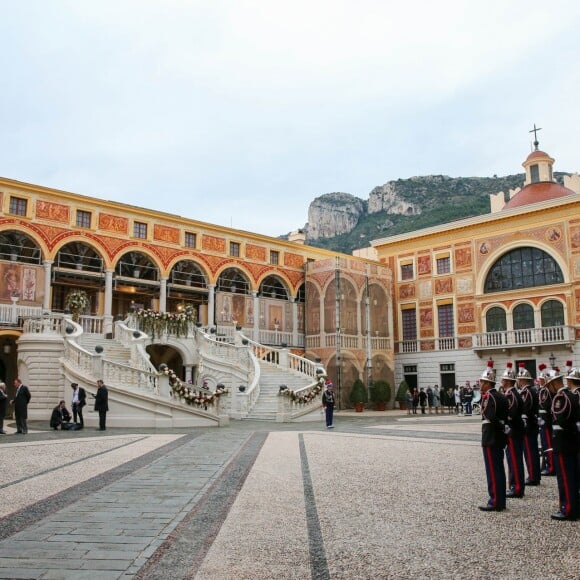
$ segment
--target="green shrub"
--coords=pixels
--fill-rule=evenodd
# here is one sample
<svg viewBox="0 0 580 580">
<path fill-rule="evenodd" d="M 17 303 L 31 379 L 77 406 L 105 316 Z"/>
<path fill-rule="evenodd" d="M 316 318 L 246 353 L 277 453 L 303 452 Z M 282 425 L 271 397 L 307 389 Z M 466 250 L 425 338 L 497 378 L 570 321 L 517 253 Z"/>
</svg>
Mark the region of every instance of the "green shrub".
<svg viewBox="0 0 580 580">
<path fill-rule="evenodd" d="M 398 388 L 396 396 L 396 401 L 399 402 L 406 402 L 406 393 L 409 388 L 409 387 L 405 380 L 402 380 Z"/>
<path fill-rule="evenodd" d="M 389 403 L 391 396 L 391 391 L 390 384 L 385 381 L 376 381 L 371 388 L 371 398 L 372 402 L 377 403 Z"/>
<path fill-rule="evenodd" d="M 353 384 L 349 397 L 351 404 L 368 403 L 368 396 L 366 388 L 363 382 L 358 378 Z"/>
</svg>

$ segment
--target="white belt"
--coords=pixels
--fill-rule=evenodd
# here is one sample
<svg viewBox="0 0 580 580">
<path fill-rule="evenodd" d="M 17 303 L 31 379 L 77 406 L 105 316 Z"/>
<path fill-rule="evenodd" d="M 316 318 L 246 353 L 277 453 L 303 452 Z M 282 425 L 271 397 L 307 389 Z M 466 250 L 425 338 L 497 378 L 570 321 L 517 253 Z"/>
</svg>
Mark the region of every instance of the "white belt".
<svg viewBox="0 0 580 580">
<path fill-rule="evenodd" d="M 557 430 L 564 430 L 564 428 L 558 425 L 553 425 L 553 429 L 554 431 Z"/>
<path fill-rule="evenodd" d="M 491 424 L 491 421 L 486 419 L 484 419 L 483 421 L 482 419 L 482 424 Z"/>
</svg>

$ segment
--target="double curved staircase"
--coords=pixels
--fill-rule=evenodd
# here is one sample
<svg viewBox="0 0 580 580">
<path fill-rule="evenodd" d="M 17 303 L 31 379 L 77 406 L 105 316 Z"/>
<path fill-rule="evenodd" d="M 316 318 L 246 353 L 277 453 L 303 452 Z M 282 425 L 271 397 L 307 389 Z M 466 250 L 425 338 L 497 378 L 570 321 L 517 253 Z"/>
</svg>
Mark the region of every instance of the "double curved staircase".
<svg viewBox="0 0 580 580">
<path fill-rule="evenodd" d="M 110 412 L 108 421 L 111 426 L 164 427 L 221 426 L 231 419 L 287 422 L 298 420 L 318 408 L 320 402 L 316 398 L 300 404 L 290 397 L 280 396 L 281 389 L 302 395 L 319 388 L 324 372 L 320 365 L 291 353 L 286 349 L 274 349 L 251 341 L 238 332 L 231 338 L 225 340 L 192 325 L 185 336 L 163 335 L 154 339 L 140 329 L 137 321 L 131 318 L 115 324 L 115 338 L 106 338 L 103 334 L 84 332 L 82 325 L 65 316 L 43 316 L 25 320 L 21 343 L 39 341 L 42 335 L 50 335 L 52 340 L 61 339 L 62 349 L 60 360 L 65 385 L 75 382 L 84 387 L 89 394 L 96 394 L 96 379 L 102 379 L 108 387 Z M 154 344 L 167 345 L 179 351 L 184 360 L 196 360 L 201 376 L 208 379 L 213 391 L 218 384 L 225 386 L 227 392 L 208 403 L 199 403 L 201 397 L 213 394 L 194 385 L 181 383 L 178 379 L 170 384 L 171 377 L 151 364 L 145 348 Z"/>
</svg>

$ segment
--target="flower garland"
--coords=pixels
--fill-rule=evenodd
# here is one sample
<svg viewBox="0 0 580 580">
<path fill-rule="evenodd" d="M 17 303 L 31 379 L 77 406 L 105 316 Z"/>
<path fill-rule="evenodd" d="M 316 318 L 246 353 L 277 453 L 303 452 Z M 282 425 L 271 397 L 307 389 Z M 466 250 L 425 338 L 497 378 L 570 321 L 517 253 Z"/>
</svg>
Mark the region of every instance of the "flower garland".
<svg viewBox="0 0 580 580">
<path fill-rule="evenodd" d="M 187 336 L 190 324 L 196 322 L 196 314 L 194 308 L 189 306 L 182 312 L 175 313 L 163 312 L 158 312 L 151 309 L 139 309 L 131 314 L 139 321 L 141 330 L 147 334 L 154 338 L 163 334 L 169 334 L 178 336 Z"/>
<path fill-rule="evenodd" d="M 202 392 L 191 388 L 182 382 L 172 370 L 168 368 L 161 370 L 164 375 L 169 376 L 169 383 L 173 393 L 179 398 L 184 400 L 187 404 L 207 408 L 207 406 L 212 405 L 223 395 L 230 393 L 227 388 L 223 389 L 219 388 L 214 392 Z"/>
<path fill-rule="evenodd" d="M 326 376 L 322 375 L 318 375 L 317 384 L 309 391 L 303 394 L 297 394 L 296 391 L 289 389 L 284 389 L 279 391 L 279 396 L 281 395 L 289 397 L 291 401 L 297 404 L 305 404 L 310 402 L 317 397 L 322 390 L 325 383 Z"/>
</svg>

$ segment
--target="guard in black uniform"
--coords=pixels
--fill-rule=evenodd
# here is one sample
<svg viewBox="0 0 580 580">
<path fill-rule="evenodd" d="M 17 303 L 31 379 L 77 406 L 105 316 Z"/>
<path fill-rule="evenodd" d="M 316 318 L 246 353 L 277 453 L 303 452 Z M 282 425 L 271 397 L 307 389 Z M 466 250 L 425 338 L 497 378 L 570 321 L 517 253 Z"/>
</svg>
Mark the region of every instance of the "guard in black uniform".
<svg viewBox="0 0 580 580">
<path fill-rule="evenodd" d="M 507 427 L 506 431 L 507 439 L 506 455 L 508 466 L 508 473 L 509 489 L 506 495 L 509 498 L 520 498 L 524 497 L 525 489 L 525 478 L 524 473 L 523 450 L 524 424 L 522 417 L 523 411 L 523 403 L 515 385 L 516 383 L 516 378 L 512 363 L 508 362 L 505 370 L 501 378 L 502 389 L 506 397 L 508 404 L 508 417 L 506 423 Z"/>
<path fill-rule="evenodd" d="M 541 469 L 538 442 L 538 434 L 539 430 L 538 423 L 539 399 L 538 392 L 534 385 L 532 376 L 526 368 L 524 363 L 520 363 L 517 378 L 517 382 L 523 405 L 523 409 L 522 418 L 524 422 L 523 452 L 528 474 L 528 477 L 525 482 L 525 486 L 536 486 L 540 484 L 541 476 Z"/>
<path fill-rule="evenodd" d="M 578 481 L 580 486 L 580 367 L 576 367 L 570 369 L 566 378 L 568 386 L 577 399 L 577 404 L 575 407 L 575 417 L 577 441 L 577 457 Z M 578 493 L 579 499 L 578 508 L 580 511 L 580 487 Z M 580 512 L 578 516 L 580 519 Z"/>
<path fill-rule="evenodd" d="M 335 404 L 335 400 L 334 387 L 332 382 L 328 380 L 325 385 L 325 389 L 322 396 L 322 405 L 325 412 L 326 426 L 329 430 L 330 429 L 334 428 L 333 421 L 333 415 Z"/>
<path fill-rule="evenodd" d="M 578 518 L 578 440 L 576 422 L 578 400 L 576 396 L 563 382 L 563 374 L 557 369 L 551 369 L 546 375 L 546 385 L 554 396 L 552 407 L 553 423 L 553 441 L 554 447 L 553 456 L 555 464 L 559 495 L 560 510 L 551 516 L 554 520 L 574 520 Z"/>
<path fill-rule="evenodd" d="M 488 486 L 489 498 L 487 504 L 478 508 L 483 511 L 503 511 L 506 506 L 506 477 L 504 463 L 504 451 L 506 443 L 505 431 L 505 424 L 508 407 L 506 397 L 496 389 L 495 372 L 493 368 L 493 362 L 489 361 L 480 379 L 480 385 L 482 396 L 481 412 L 482 416 L 482 446 Z"/>
<path fill-rule="evenodd" d="M 544 476 L 556 476 L 553 458 L 552 423 L 553 423 L 551 411 L 553 396 L 550 391 L 545 385 L 545 375 L 547 367 L 545 363 L 540 363 L 539 368 L 538 380 L 540 384 L 539 395 L 539 417 L 538 421 L 540 428 L 540 440 L 541 444 L 543 465 L 541 474 Z"/>
</svg>

